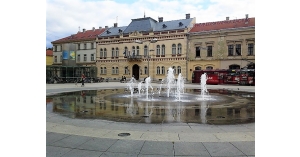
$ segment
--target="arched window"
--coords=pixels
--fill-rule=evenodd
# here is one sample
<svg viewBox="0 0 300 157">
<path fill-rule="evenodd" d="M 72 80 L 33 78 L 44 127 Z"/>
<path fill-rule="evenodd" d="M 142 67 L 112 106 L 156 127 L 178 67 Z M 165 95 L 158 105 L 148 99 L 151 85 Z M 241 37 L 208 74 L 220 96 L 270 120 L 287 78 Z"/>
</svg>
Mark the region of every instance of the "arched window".
<svg viewBox="0 0 300 157">
<path fill-rule="evenodd" d="M 176 55 L 176 45 L 174 44 L 172 44 L 172 55 Z"/>
<path fill-rule="evenodd" d="M 128 54 L 128 48 L 126 46 L 124 49 L 123 55 L 124 53 L 124 56 L 127 56 Z"/>
<path fill-rule="evenodd" d="M 214 68 L 212 66 L 208 66 L 207 65 L 206 70 L 212 70 Z"/>
<path fill-rule="evenodd" d="M 115 56 L 118 57 L 119 57 L 119 50 L 117 46 L 116 51 L 116 52 Z"/>
<path fill-rule="evenodd" d="M 178 47 L 178 53 L 176 54 L 181 54 L 182 52 L 182 46 L 179 42 Z"/>
<path fill-rule="evenodd" d="M 230 65 L 229 64 L 229 69 L 240 69 L 240 65 L 234 64 Z"/>
<path fill-rule="evenodd" d="M 173 73 L 176 74 L 176 67 L 174 66 L 171 68 L 173 69 Z"/>
<path fill-rule="evenodd" d="M 148 55 L 148 49 L 146 44 L 144 47 L 144 57 L 147 57 Z"/>
<path fill-rule="evenodd" d="M 148 69 L 145 65 L 144 70 L 144 74 L 148 74 Z"/>
<path fill-rule="evenodd" d="M 160 53 L 160 45 L 157 45 L 156 48 L 156 55 L 158 55 L 159 57 Z"/>
<path fill-rule="evenodd" d="M 115 74 L 115 69 L 116 68 L 112 67 L 112 74 Z"/>
<path fill-rule="evenodd" d="M 157 66 L 157 74 L 160 74 L 160 68 L 161 67 Z"/>
<path fill-rule="evenodd" d="M 104 49 L 104 56 L 106 59 L 107 55 L 107 51 L 105 47 Z"/>
<path fill-rule="evenodd" d="M 100 67 L 100 73 L 103 74 L 104 74 L 104 72 L 103 67 Z"/>
<path fill-rule="evenodd" d="M 201 68 L 202 67 L 199 66 L 195 67 L 195 70 L 201 70 Z"/>
<path fill-rule="evenodd" d="M 162 45 L 162 50 L 161 55 L 164 56 L 165 56 L 165 45 Z"/>
<path fill-rule="evenodd" d="M 107 70 L 105 66 L 104 69 L 104 74 L 107 74 Z"/>
<path fill-rule="evenodd" d="M 166 67 L 162 66 L 162 74 L 165 74 L 165 68 Z"/>
<path fill-rule="evenodd" d="M 139 46 L 137 46 L 136 51 L 136 55 L 139 55 Z"/>
<path fill-rule="evenodd" d="M 103 49 L 101 47 L 100 52 L 100 58 L 104 57 L 103 56 Z"/>
<path fill-rule="evenodd" d="M 115 70 L 116 74 L 119 74 L 119 71 L 117 66 Z"/>
<path fill-rule="evenodd" d="M 135 46 L 132 46 L 132 55 L 135 55 L 135 50 L 136 52 L 135 47 Z"/>
<path fill-rule="evenodd" d="M 113 47 L 112 49 L 112 53 L 111 54 L 113 58 L 115 56 L 115 52 Z"/>
<path fill-rule="evenodd" d="M 179 65 L 177 68 L 177 74 L 180 74 L 181 72 L 181 67 Z"/>
</svg>

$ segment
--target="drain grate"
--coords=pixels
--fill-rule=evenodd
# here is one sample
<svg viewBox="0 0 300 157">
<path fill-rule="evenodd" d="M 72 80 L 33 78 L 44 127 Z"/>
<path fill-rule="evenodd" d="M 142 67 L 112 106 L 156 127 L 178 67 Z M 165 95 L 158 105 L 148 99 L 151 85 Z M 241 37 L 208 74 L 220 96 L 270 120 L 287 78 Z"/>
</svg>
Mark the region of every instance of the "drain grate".
<svg viewBox="0 0 300 157">
<path fill-rule="evenodd" d="M 130 136 L 130 133 L 119 133 L 118 136 Z"/>
</svg>

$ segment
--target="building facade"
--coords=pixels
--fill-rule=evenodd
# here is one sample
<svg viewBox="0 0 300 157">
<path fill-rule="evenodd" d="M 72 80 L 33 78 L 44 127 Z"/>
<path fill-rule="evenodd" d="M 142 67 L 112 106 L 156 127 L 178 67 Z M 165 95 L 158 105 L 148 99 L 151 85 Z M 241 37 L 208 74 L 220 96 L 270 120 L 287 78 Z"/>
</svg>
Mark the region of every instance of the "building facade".
<svg viewBox="0 0 300 157">
<path fill-rule="evenodd" d="M 250 63 L 255 63 L 255 22 L 255 18 L 248 18 L 248 14 L 244 19 L 235 19 L 230 21 L 228 17 L 223 21 L 210 22 L 204 23 L 198 23 L 194 25 L 188 36 L 188 64 L 189 72 L 187 76 L 191 78 L 193 70 L 218 69 L 238 69 L 242 68 L 246 66 Z"/>
<path fill-rule="evenodd" d="M 175 78 L 180 73 L 186 73 L 187 61 L 186 63 L 187 45 L 187 34 L 196 22 L 196 18 L 190 18 L 190 14 L 186 14 L 186 18 L 172 21 L 163 21 L 163 17 L 159 17 L 158 21 L 148 17 L 133 19 L 131 23 L 127 26 L 118 27 L 116 22 L 113 27 L 108 29 L 98 36 L 97 43 L 97 61 L 96 65 L 99 70 L 98 77 L 110 78 L 112 80 L 120 80 L 124 75 L 127 79 L 133 77 L 137 80 L 143 80 L 150 75 L 151 81 L 157 81 L 165 78 L 169 67 L 174 68 Z"/>
</svg>

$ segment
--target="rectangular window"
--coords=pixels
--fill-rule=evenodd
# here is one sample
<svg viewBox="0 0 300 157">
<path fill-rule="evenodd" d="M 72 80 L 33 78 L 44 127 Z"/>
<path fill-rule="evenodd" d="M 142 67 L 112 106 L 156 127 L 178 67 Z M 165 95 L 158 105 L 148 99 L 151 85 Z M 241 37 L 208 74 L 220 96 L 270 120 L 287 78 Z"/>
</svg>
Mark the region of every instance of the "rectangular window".
<svg viewBox="0 0 300 157">
<path fill-rule="evenodd" d="M 84 54 L 84 61 L 87 61 L 87 56 L 88 55 Z"/>
<path fill-rule="evenodd" d="M 84 49 L 87 49 L 87 44 L 85 42 L 84 47 Z"/>
<path fill-rule="evenodd" d="M 77 55 L 77 61 L 80 62 L 80 55 Z"/>
<path fill-rule="evenodd" d="M 128 67 L 125 67 L 124 72 L 125 70 L 125 74 L 128 74 Z"/>
<path fill-rule="evenodd" d="M 196 47 L 196 51 L 195 54 L 196 52 L 196 57 L 199 57 L 200 59 L 200 47 Z"/>
<path fill-rule="evenodd" d="M 248 55 L 254 55 L 254 44 L 252 43 L 250 44 L 248 44 Z"/>
<path fill-rule="evenodd" d="M 94 61 L 94 54 L 91 54 L 91 61 Z"/>
<path fill-rule="evenodd" d="M 233 45 L 228 45 L 228 56 L 233 56 Z"/>
<path fill-rule="evenodd" d="M 79 51 L 80 49 L 80 44 L 77 45 L 78 49 Z"/>
<path fill-rule="evenodd" d="M 207 46 L 207 55 L 208 57 L 212 57 L 212 46 Z"/>
<path fill-rule="evenodd" d="M 54 56 L 54 62 L 57 63 L 57 56 Z"/>
<path fill-rule="evenodd" d="M 60 57 L 60 62 L 62 62 L 62 54 Z"/>
<path fill-rule="evenodd" d="M 236 44 L 236 48 L 235 49 L 236 55 L 240 56 L 241 54 L 241 44 Z"/>
<path fill-rule="evenodd" d="M 94 47 L 94 43 L 91 43 L 91 49 L 95 48 Z"/>
</svg>

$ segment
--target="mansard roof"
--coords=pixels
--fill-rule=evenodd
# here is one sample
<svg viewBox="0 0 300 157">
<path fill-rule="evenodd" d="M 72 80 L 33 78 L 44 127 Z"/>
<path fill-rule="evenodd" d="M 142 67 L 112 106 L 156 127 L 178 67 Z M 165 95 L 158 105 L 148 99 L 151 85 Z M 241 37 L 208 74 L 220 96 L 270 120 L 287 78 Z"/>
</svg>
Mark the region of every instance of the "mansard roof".
<svg viewBox="0 0 300 157">
<path fill-rule="evenodd" d="M 105 28 L 100 28 L 98 29 L 86 30 L 82 32 L 79 32 L 76 34 L 71 35 L 67 37 L 59 39 L 50 43 L 54 44 L 63 43 L 64 43 L 80 41 L 91 40 L 96 40 L 97 36 L 106 30 Z"/>
<path fill-rule="evenodd" d="M 124 32 L 124 31 L 127 27 L 128 26 L 123 26 L 121 27 L 113 27 L 109 28 L 105 31 L 101 33 L 98 37 L 103 37 L 112 36 L 116 36 L 120 35 L 120 33 Z"/>
<path fill-rule="evenodd" d="M 200 23 L 195 24 L 193 28 L 188 32 L 190 33 L 194 33 L 210 31 L 216 30 L 229 29 L 239 28 L 248 27 L 255 27 L 255 18 L 243 18 L 245 19 L 240 19 L 228 20 L 212 22 Z"/>
<path fill-rule="evenodd" d="M 191 23 L 193 19 L 194 18 L 191 18 L 187 19 L 174 20 L 170 21 L 160 22 L 157 23 L 154 29 L 154 31 L 159 32 L 163 31 L 176 30 L 180 29 L 189 28 L 193 26 Z"/>
<path fill-rule="evenodd" d="M 126 34 L 128 34 L 135 31 L 142 32 L 148 32 L 153 30 L 153 29 L 156 25 L 157 21 L 153 19 L 150 17 L 146 17 L 144 18 L 132 19 L 132 21 L 127 27 L 124 31 L 123 33 Z"/>
</svg>

